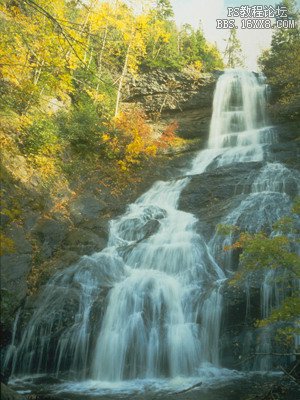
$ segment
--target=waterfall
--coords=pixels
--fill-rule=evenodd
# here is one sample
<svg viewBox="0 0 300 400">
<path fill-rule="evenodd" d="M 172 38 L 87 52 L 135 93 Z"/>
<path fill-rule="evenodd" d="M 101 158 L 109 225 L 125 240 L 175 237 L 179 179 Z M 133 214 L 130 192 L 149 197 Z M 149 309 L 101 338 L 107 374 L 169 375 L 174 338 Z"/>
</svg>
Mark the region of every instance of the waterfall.
<svg viewBox="0 0 300 400">
<path fill-rule="evenodd" d="M 266 125 L 265 104 L 265 94 L 266 88 L 263 77 L 241 70 L 229 70 L 219 77 L 216 87 L 213 103 L 213 110 L 208 143 L 208 148 L 200 153 L 194 160 L 190 174 L 197 174 L 201 173 L 206 169 L 214 168 L 239 162 L 263 161 L 264 155 L 264 146 L 276 141 L 276 134 L 272 127 Z"/>
<path fill-rule="evenodd" d="M 281 218 L 290 214 L 292 203 L 292 198 L 299 192 L 300 186 L 300 175 L 298 171 L 291 170 L 279 163 L 266 163 L 261 169 L 250 188 L 250 193 L 245 193 L 242 197 L 242 202 L 222 219 L 221 224 L 238 226 L 241 231 L 256 232 L 263 230 L 272 231 L 273 224 Z M 234 234 L 226 238 L 216 233 L 210 242 L 211 251 L 220 263 L 230 270 L 232 265 L 232 252 L 222 252 L 224 246 L 232 245 L 236 238 Z"/>
<path fill-rule="evenodd" d="M 263 84 L 259 84 L 254 74 L 250 74 L 244 71 L 238 71 L 232 70 L 219 79 L 213 103 L 213 112 L 210 131 L 209 142 L 209 147 L 215 147 L 219 148 L 236 145 L 249 145 L 258 143 L 257 130 L 260 127 L 265 125 L 265 117 L 264 113 L 265 105 L 265 98 L 264 93 L 265 87 Z"/>
<path fill-rule="evenodd" d="M 101 252 L 82 257 L 77 264 L 56 273 L 46 286 L 39 299 L 39 305 L 24 329 L 18 344 L 14 338 L 13 365 L 15 374 L 70 371 L 80 378 L 114 382 L 131 379 L 166 378 L 181 376 L 198 376 L 201 368 L 209 365 L 219 368 L 221 363 L 220 352 L 220 332 L 222 327 L 223 303 L 222 286 L 232 262 L 231 258 L 220 256 L 225 240 L 216 233 L 208 244 L 196 227 L 198 220 L 193 214 L 178 209 L 179 196 L 190 181 L 190 176 L 237 163 L 252 162 L 262 162 L 270 144 L 276 140 L 276 135 L 272 127 L 267 126 L 265 113 L 265 85 L 262 77 L 246 71 L 228 70 L 218 80 L 214 97 L 213 112 L 207 149 L 200 151 L 183 177 L 166 182 L 159 181 L 127 208 L 125 214 L 110 222 L 108 246 Z M 265 163 L 248 192 L 243 194 L 237 207 L 224 217 L 221 223 L 235 225 L 245 230 L 257 231 L 266 226 L 270 228 L 274 221 L 289 212 L 291 204 L 290 196 L 299 186 L 299 176 L 279 163 Z M 262 289 L 262 316 L 267 316 L 273 304 L 274 288 L 270 287 L 269 275 Z M 232 243 L 234 236 L 226 240 Z"/>
</svg>

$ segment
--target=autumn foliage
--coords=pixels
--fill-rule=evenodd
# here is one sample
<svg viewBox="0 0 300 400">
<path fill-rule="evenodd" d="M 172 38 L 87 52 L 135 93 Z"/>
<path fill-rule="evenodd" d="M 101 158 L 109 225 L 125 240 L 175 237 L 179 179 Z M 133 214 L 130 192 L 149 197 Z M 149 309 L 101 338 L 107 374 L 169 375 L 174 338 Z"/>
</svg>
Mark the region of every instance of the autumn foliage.
<svg viewBox="0 0 300 400">
<path fill-rule="evenodd" d="M 116 159 L 122 171 L 126 171 L 132 166 L 140 163 L 144 159 L 155 156 L 160 150 L 170 146 L 175 146 L 180 139 L 176 136 L 176 130 L 178 126 L 177 120 L 168 125 L 159 138 L 156 137 L 144 111 L 136 106 L 132 106 L 124 110 L 114 118 L 110 128 L 110 133 L 103 133 L 102 140 L 106 143 L 107 151 L 111 159 Z"/>
<path fill-rule="evenodd" d="M 127 171 L 148 157 L 154 156 L 159 149 L 176 144 L 176 123 L 171 123 L 158 139 L 154 137 L 151 126 L 143 110 L 136 108 L 126 109 L 122 103 L 124 84 L 129 75 L 138 75 L 141 70 L 156 68 L 179 70 L 188 67 L 206 72 L 222 66 L 222 60 L 216 47 L 207 42 L 200 28 L 196 30 L 187 25 L 179 29 L 174 22 L 171 4 L 166 0 L 143 4 L 143 12 L 136 13 L 136 7 L 141 2 L 121 2 L 99 1 L 35 0 L 5 1 L 0 4 L 0 39 L 1 43 L 0 58 L 0 119 L 6 144 L 9 137 L 32 167 L 40 171 L 44 177 L 53 179 L 64 171 L 72 171 L 74 158 L 96 160 L 100 163 L 116 163 L 122 171 Z"/>
<path fill-rule="evenodd" d="M 158 147 L 166 148 L 167 147 L 171 145 L 175 144 L 177 138 L 176 134 L 176 130 L 177 130 L 179 125 L 177 121 L 173 121 L 166 127 L 161 136 L 157 142 Z"/>
</svg>

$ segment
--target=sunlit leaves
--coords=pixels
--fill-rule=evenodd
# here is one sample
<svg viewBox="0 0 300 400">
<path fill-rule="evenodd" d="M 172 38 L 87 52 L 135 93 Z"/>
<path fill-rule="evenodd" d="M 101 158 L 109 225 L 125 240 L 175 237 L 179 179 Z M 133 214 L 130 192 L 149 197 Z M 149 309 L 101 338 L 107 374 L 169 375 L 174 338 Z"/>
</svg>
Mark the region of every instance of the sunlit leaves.
<svg viewBox="0 0 300 400">
<path fill-rule="evenodd" d="M 119 158 L 121 155 L 121 159 L 118 162 L 122 170 L 127 170 L 130 165 L 138 164 L 143 156 L 156 155 L 156 146 L 155 146 L 150 125 L 146 121 L 146 117 L 143 111 L 136 107 L 124 111 L 115 118 L 115 127 L 119 132 L 119 137 L 118 144 L 114 150 L 118 152 L 119 147 L 124 148 L 123 152 L 119 151 Z"/>
<path fill-rule="evenodd" d="M 217 50 L 208 44 L 200 30 L 187 30 L 183 40 L 183 34 L 172 19 L 172 7 L 168 0 L 154 2 L 145 1 L 141 13 L 136 12 L 137 1 L 124 2 L 120 1 L 114 2 L 91 0 L 83 2 L 60 0 L 22 0 L 24 1 L 2 2 L 0 7 L 1 59 L 1 76 L 0 89 L 2 114 L 1 121 L 7 135 L 11 135 L 27 161 L 44 173 L 52 174 L 66 152 L 94 155 L 108 159 L 125 171 L 138 164 L 141 160 L 156 154 L 158 148 L 180 145 L 180 141 L 175 134 L 177 128 L 176 123 L 171 123 L 162 134 L 159 140 L 152 137 L 151 129 L 142 110 L 128 112 L 120 107 L 127 75 L 137 75 L 144 66 L 180 69 L 188 65 L 196 72 L 214 69 L 219 55 Z"/>
</svg>

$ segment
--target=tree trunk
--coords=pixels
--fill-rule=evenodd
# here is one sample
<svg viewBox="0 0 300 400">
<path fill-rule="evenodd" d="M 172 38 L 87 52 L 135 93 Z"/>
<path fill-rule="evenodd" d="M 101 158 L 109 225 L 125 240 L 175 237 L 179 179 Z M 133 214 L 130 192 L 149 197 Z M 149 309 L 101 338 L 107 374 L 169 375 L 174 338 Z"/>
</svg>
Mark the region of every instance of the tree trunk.
<svg viewBox="0 0 300 400">
<path fill-rule="evenodd" d="M 115 117 L 118 113 L 119 107 L 122 89 L 124 78 L 126 74 L 127 71 L 128 61 L 130 53 L 131 46 L 132 40 L 134 38 L 132 38 L 129 43 L 127 49 L 125 60 L 121 76 L 120 76 L 117 94 L 116 104 L 115 111 Z"/>
</svg>

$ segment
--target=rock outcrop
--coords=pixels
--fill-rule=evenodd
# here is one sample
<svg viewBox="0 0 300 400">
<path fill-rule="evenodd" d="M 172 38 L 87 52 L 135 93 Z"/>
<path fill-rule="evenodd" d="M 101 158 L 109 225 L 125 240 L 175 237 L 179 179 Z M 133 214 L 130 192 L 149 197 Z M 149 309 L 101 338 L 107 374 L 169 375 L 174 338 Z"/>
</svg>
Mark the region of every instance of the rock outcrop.
<svg viewBox="0 0 300 400">
<path fill-rule="evenodd" d="M 141 74 L 138 78 L 129 80 L 123 95 L 123 102 L 135 103 L 143 107 L 153 120 L 154 128 L 159 132 L 163 131 L 166 126 L 176 120 L 178 124 L 177 133 L 184 138 L 190 138 L 207 137 L 212 109 L 213 95 L 216 81 L 221 72 L 215 72 L 211 74 L 197 74 L 189 72 L 169 72 L 157 70 L 153 72 Z"/>
</svg>

